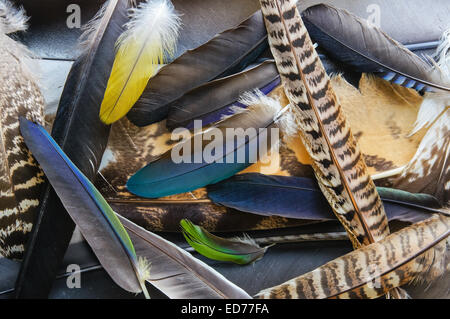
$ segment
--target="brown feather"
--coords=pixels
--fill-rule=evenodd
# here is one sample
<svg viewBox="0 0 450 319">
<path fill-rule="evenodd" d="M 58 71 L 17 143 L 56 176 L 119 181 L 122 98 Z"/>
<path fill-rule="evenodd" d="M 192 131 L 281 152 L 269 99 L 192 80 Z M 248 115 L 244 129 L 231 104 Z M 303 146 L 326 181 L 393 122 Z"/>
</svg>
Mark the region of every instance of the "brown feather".
<svg viewBox="0 0 450 319">
<path fill-rule="evenodd" d="M 269 41 L 287 96 L 298 115 L 298 122 L 303 142 L 313 161 L 313 167 L 323 193 L 331 205 L 337 216 L 348 232 L 355 247 L 374 242 L 383 238 L 389 233 L 387 219 L 380 199 L 366 168 L 363 157 L 351 132 L 340 105 L 332 88 L 331 83 L 315 50 L 297 9 L 295 1 L 277 0 L 261 0 L 261 5 L 269 37 Z"/>
<path fill-rule="evenodd" d="M 26 18 L 21 16 L 23 12 L 17 11 L 6 3 L 1 3 L 0 5 L 5 7 L 0 9 L 0 255 L 15 259 L 22 258 L 28 235 L 32 227 L 38 207 L 41 187 L 44 182 L 44 175 L 27 148 L 19 131 L 19 117 L 21 116 L 43 125 L 43 118 L 44 100 L 28 65 L 31 61 L 27 48 L 12 39 L 6 33 L 22 30 L 26 27 L 20 25 L 20 21 L 26 22 Z"/>
</svg>

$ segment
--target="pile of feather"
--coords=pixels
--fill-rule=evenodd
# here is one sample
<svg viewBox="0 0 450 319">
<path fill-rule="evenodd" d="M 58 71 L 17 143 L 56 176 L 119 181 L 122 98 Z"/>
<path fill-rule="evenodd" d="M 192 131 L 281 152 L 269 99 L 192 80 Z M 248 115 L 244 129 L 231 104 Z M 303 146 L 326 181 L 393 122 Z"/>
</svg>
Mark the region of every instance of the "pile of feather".
<svg viewBox="0 0 450 319">
<path fill-rule="evenodd" d="M 244 19 L 220 21 L 203 1 L 186 2 L 165 0 L 108 0 L 86 26 L 79 45 L 80 54 L 72 64 L 55 112 L 45 111 L 45 103 L 33 72 L 36 60 L 16 36 L 27 28 L 25 12 L 6 0 L 0 2 L 0 256 L 22 261 L 15 288 L 16 297 L 47 297 L 76 226 L 92 250 L 100 266 L 122 290 L 150 297 L 149 287 L 153 286 L 169 298 L 384 298 L 407 299 L 410 287 L 418 283 L 420 290 L 444 277 L 444 287 L 438 297 L 448 298 L 450 213 L 450 30 L 444 33 L 430 55 L 420 57 L 370 23 L 345 10 L 321 3 L 305 9 L 304 1 L 284 0 L 233 1 L 229 4 L 250 15 Z M 300 263 L 305 268 L 309 261 L 283 259 L 277 264 L 263 263 L 272 250 L 319 249 L 331 242 L 343 243 L 333 256 L 300 273 L 295 269 Z M 209 15 L 210 26 L 222 23 L 220 34 L 214 27 L 195 30 L 196 16 Z M 231 267 L 241 279 L 231 281 L 226 274 Z M 242 136 L 228 138 L 228 130 L 243 131 Z M 429 42 L 410 49 L 430 51 Z M 245 272 L 248 281 L 258 281 L 258 285 L 240 283 Z"/>
</svg>

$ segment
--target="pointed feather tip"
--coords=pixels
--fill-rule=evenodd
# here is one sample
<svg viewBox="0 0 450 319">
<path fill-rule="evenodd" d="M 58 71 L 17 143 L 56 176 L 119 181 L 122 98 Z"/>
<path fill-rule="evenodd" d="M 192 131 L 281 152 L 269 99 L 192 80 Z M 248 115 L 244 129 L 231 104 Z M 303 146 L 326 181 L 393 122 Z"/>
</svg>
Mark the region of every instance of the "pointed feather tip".
<svg viewBox="0 0 450 319">
<path fill-rule="evenodd" d="M 13 5 L 13 3 L 7 0 L 0 0 L 0 32 L 5 34 L 9 34 L 20 31 L 25 31 L 28 27 L 27 23 L 29 19 L 26 15 L 25 11 L 23 7 L 17 8 Z"/>
</svg>

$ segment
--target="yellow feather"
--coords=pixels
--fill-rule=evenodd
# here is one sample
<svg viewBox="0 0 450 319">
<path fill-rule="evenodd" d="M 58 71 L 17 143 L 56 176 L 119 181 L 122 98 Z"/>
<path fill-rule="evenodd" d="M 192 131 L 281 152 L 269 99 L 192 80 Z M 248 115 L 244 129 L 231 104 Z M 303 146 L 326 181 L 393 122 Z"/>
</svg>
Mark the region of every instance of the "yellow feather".
<svg viewBox="0 0 450 319">
<path fill-rule="evenodd" d="M 148 3 L 144 2 L 132 14 L 133 18 L 127 26 L 128 30 L 118 39 L 118 49 L 111 73 L 100 109 L 100 118 L 105 124 L 110 124 L 125 116 L 141 95 L 146 87 L 149 80 L 156 72 L 159 64 L 164 63 L 164 57 L 174 53 L 179 26 L 179 18 L 173 11 L 173 5 L 167 0 L 159 0 Z"/>
</svg>

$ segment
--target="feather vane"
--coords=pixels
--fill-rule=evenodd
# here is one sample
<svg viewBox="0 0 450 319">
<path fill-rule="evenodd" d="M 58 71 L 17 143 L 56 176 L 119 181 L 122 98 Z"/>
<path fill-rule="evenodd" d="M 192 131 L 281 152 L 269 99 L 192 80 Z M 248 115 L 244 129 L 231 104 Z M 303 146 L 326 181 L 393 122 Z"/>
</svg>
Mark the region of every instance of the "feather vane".
<svg viewBox="0 0 450 319">
<path fill-rule="evenodd" d="M 179 17 L 174 13 L 174 9 L 169 0 L 157 0 L 143 3 L 131 11 L 131 21 L 126 24 L 127 29 L 119 38 L 117 42 L 117 53 L 100 110 L 100 118 L 105 124 L 110 124 L 125 116 L 141 95 L 145 88 L 149 79 L 154 75 L 159 64 L 163 64 L 165 55 L 174 55 L 179 27 Z"/>
<path fill-rule="evenodd" d="M 109 137 L 110 127 L 101 122 L 98 115 L 102 100 L 114 60 L 114 45 L 117 39 L 123 31 L 123 26 L 127 21 L 128 0 L 108 0 L 83 35 L 84 43 L 82 53 L 73 64 L 66 81 L 52 128 L 52 136 L 58 144 L 85 176 L 91 180 L 95 178 Z M 47 183 L 42 199 L 36 223 L 33 229 L 32 234 L 17 283 L 15 292 L 16 298 L 46 298 L 49 293 L 59 265 L 63 259 L 71 238 L 75 225 L 51 186 Z M 45 257 L 46 263 L 41 263 Z"/>
<path fill-rule="evenodd" d="M 44 100 L 32 70 L 36 67 L 33 63 L 32 55 L 26 47 L 10 38 L 7 34 L 25 30 L 27 18 L 22 9 L 18 10 L 8 1 L 0 1 L 0 255 L 13 259 L 21 259 L 24 254 L 25 247 L 38 212 L 42 187 L 45 182 L 42 171 L 31 155 L 24 142 L 19 130 L 19 116 L 44 124 Z"/>
<path fill-rule="evenodd" d="M 315 180 L 309 178 L 265 175 L 254 173 L 246 173 L 237 175 L 219 183 L 207 186 L 208 196 L 214 203 L 242 211 L 267 216 L 279 216 L 287 218 L 295 218 L 305 220 L 334 220 L 332 211 Z M 417 222 L 428 218 L 431 213 L 449 214 L 445 209 L 441 209 L 438 200 L 433 196 L 426 194 L 414 194 L 396 189 L 382 188 L 377 188 L 383 201 L 388 219 L 409 222 Z"/>
<path fill-rule="evenodd" d="M 244 291 L 229 281 L 215 270 L 177 246 L 159 236 L 144 229 L 119 215 L 117 216 L 129 234 L 135 248 L 137 255 L 146 258 L 151 264 L 150 272 L 151 276 L 146 280 L 158 289 L 171 299 L 198 299 L 196 298 L 205 299 L 250 299 L 251 297 Z"/>
<path fill-rule="evenodd" d="M 332 261 L 310 272 L 278 286 L 261 291 L 256 297 L 263 298 L 321 299 L 328 298 L 346 299 L 353 298 L 378 298 L 393 288 L 416 281 L 432 281 L 439 277 L 445 271 L 448 260 L 446 247 L 448 237 L 450 233 L 450 218 L 442 215 L 436 215 L 424 221 L 405 228 L 376 243 L 370 244 Z"/>
<path fill-rule="evenodd" d="M 239 97 L 245 92 L 258 89 L 263 93 L 267 95 L 277 87 L 280 83 L 279 76 L 274 62 L 269 59 L 257 65 L 252 65 L 243 71 L 236 74 L 209 82 L 186 93 L 182 97 L 171 104 L 166 124 L 169 129 L 173 129 L 184 126 L 191 130 L 192 122 L 197 119 L 201 119 L 203 127 L 219 121 L 224 117 L 233 114 L 233 106 L 247 107 L 238 101 Z"/>
<path fill-rule="evenodd" d="M 196 189 L 228 178 L 251 165 L 279 142 L 272 137 L 270 128 L 275 127 L 278 113 L 283 109 L 277 100 L 264 96 L 260 91 L 257 95 L 251 94 L 247 95 L 247 99 L 242 101 L 245 104 L 250 105 L 248 109 L 242 111 L 220 122 L 214 127 L 190 136 L 179 143 L 155 161 L 150 163 L 132 176 L 127 183 L 127 189 L 134 194 L 142 197 L 155 198 L 192 191 Z M 205 150 L 209 147 L 213 136 L 208 136 L 208 134 L 214 135 L 214 139 L 219 142 L 213 153 L 207 154 L 209 158 L 205 158 Z M 175 162 L 173 158 L 173 152 L 184 153 L 180 163 Z M 268 129 L 267 138 L 264 142 L 260 142 L 261 129 Z M 240 129 L 235 134 L 227 134 L 228 129 Z M 256 145 L 256 154 L 250 153 L 251 145 Z M 247 129 L 254 129 L 247 133 Z M 243 132 L 242 136 L 239 132 Z"/>
<path fill-rule="evenodd" d="M 147 87 L 141 97 L 128 114 L 128 119 L 138 126 L 145 126 L 165 119 L 168 114 L 170 104 L 175 101 L 189 91 L 209 81 L 227 76 L 240 71 L 253 62 L 267 47 L 267 35 L 262 20 L 262 14 L 258 11 L 247 19 L 237 26 L 219 34 L 203 45 L 193 50 L 187 51 L 171 63 L 161 68 L 158 72 L 148 83 Z"/>
</svg>

